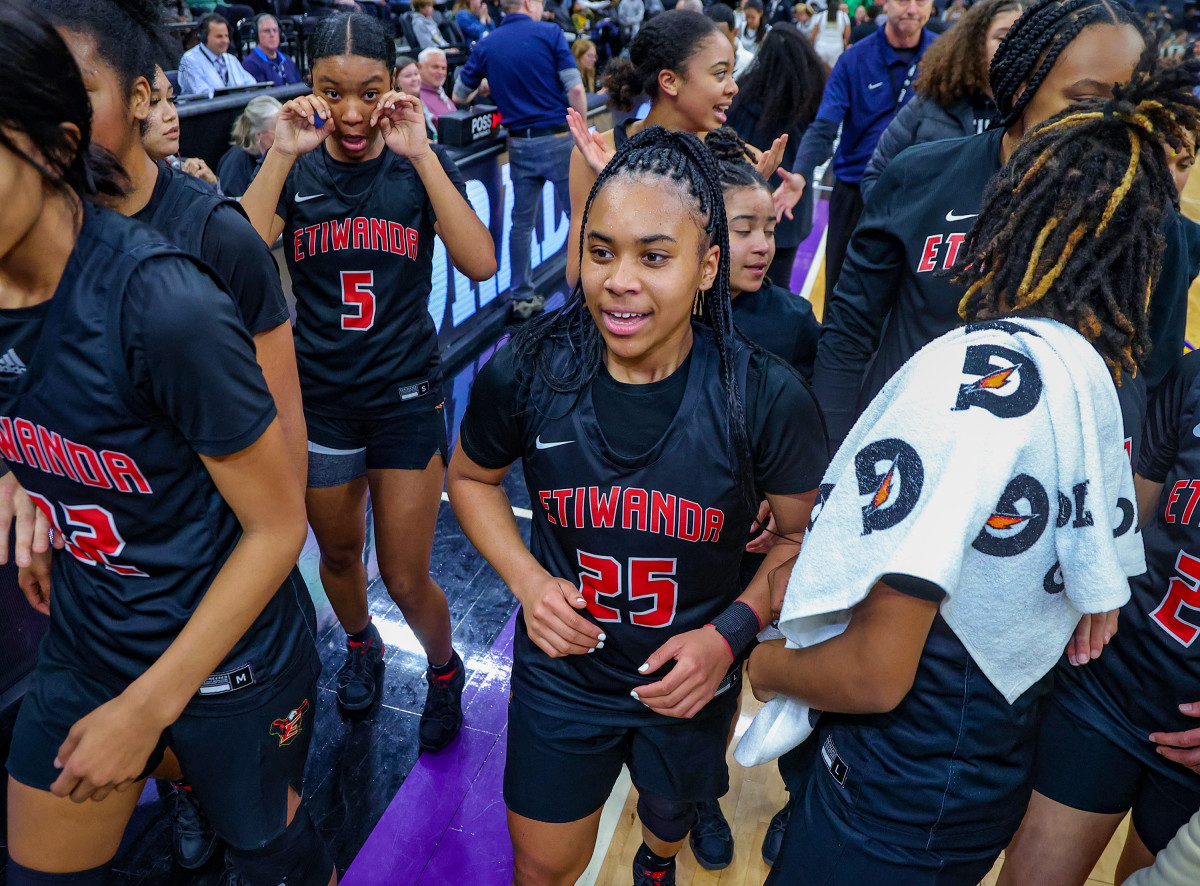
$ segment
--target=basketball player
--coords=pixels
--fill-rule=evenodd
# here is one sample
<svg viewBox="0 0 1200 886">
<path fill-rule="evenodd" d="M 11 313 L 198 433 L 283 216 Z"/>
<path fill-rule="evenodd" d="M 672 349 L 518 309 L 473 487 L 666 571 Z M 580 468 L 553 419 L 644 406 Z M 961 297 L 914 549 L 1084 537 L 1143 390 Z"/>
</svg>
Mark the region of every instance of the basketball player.
<svg viewBox="0 0 1200 886">
<path fill-rule="evenodd" d="M 493 239 L 466 199 L 464 183 L 452 160 L 428 140 L 419 98 L 391 91 L 395 42 L 375 18 L 360 14 L 342 14 L 319 21 L 312 39 L 313 94 L 290 101 L 278 113 L 275 141 L 241 203 L 264 241 L 272 243 L 282 234 L 297 303 L 297 352 L 309 438 L 307 514 L 321 550 L 321 580 L 347 636 L 346 660 L 337 677 L 337 701 L 345 711 L 370 708 L 381 690 L 384 645 L 368 614 L 364 560 L 366 497 L 370 491 L 380 576 L 428 657 L 428 691 L 419 729 L 420 747 L 431 752 L 445 747 L 460 730 L 464 665 L 451 644 L 451 623 L 445 595 L 428 573 L 447 450 L 437 333 L 427 310 L 436 235 L 442 239 L 452 264 L 473 280 L 484 280 L 496 271 Z"/>
<path fill-rule="evenodd" d="M 24 3 L 0 6 L 0 200 L 7 209 L 0 221 L 0 350 L 17 355 L 0 378 L 0 449 L 3 459 L 66 543 L 53 562 L 51 624 L 16 722 L 8 762 L 8 883 L 12 886 L 102 886 L 146 776 L 170 743 L 229 850 L 234 873 L 246 882 L 322 886 L 336 881 L 332 861 L 299 798 L 315 703 L 316 657 L 312 606 L 294 565 L 305 536 L 300 483 L 289 465 L 276 410 L 233 300 L 210 273 L 151 229 L 80 199 L 97 193 L 118 197 L 124 177 L 108 156 L 91 151 L 92 107 L 72 54 L 48 22 Z M 50 590 L 42 588 L 30 601 L 44 608 Z"/>
<path fill-rule="evenodd" d="M 820 414 L 804 383 L 782 362 L 747 344 L 734 330 L 730 314 L 728 237 L 719 172 L 712 156 L 695 136 L 655 126 L 630 137 L 596 181 L 583 214 L 582 280 L 564 310 L 531 322 L 489 362 L 476 381 L 448 478 L 451 501 L 463 529 L 522 604 L 515 649 L 504 790 L 518 886 L 574 883 L 591 856 L 601 809 L 624 762 L 637 786 L 644 842 L 633 861 L 637 886 L 673 885 L 676 855 L 694 820 L 696 802 L 716 799 L 728 790 L 725 745 L 740 687 L 740 660 L 770 614 L 765 575 L 795 550 L 795 541 L 780 542 L 744 594 L 737 579 L 760 487 L 770 501 L 782 535 L 799 539 L 827 456 Z M 500 482 L 518 459 L 535 506 L 531 549 L 525 548 Z"/>
</svg>

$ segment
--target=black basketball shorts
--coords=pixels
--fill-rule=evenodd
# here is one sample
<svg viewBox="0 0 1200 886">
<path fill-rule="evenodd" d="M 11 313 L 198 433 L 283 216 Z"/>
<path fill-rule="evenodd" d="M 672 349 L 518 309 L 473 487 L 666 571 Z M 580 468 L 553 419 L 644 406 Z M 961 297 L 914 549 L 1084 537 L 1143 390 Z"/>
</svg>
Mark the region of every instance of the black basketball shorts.
<svg viewBox="0 0 1200 886">
<path fill-rule="evenodd" d="M 740 680 L 707 706 L 701 717 L 638 726 L 598 725 L 545 713 L 511 696 L 509 708 L 507 751 L 503 793 L 506 806 L 519 815 L 541 822 L 571 822 L 586 818 L 604 805 L 625 763 L 629 768 L 632 781 L 639 792 L 682 802 L 696 802 L 719 798 L 728 791 L 726 744 L 740 692 Z"/>
<path fill-rule="evenodd" d="M 1190 787 L 1164 773 L 1157 759 L 1155 748 L 1147 739 L 1144 758 L 1140 758 L 1120 747 L 1105 734 L 1104 727 L 1119 728 L 1116 724 L 1107 724 L 1089 707 L 1086 720 L 1071 711 L 1068 695 L 1056 692 L 1051 699 L 1040 729 L 1034 787 L 1036 791 L 1057 802 L 1078 810 L 1104 814 L 1117 814 L 1132 810 L 1132 823 L 1138 835 L 1149 850 L 1157 854 L 1200 807 L 1200 776 L 1190 776 L 1194 784 Z"/>
<path fill-rule="evenodd" d="M 383 418 L 371 417 L 351 419 L 329 417 L 306 409 L 309 459 L 308 487 L 325 488 L 345 484 L 365 475 L 370 469 L 424 470 L 438 452 L 448 464 L 448 441 L 443 404 L 440 398 L 429 397 L 427 401 L 413 404 L 401 414 Z"/>
<path fill-rule="evenodd" d="M 270 688 L 241 704 L 232 695 L 220 703 L 193 701 L 161 737 L 141 776 L 147 778 L 160 763 L 168 745 L 175 754 L 194 794 L 217 834 L 236 849 L 258 849 L 285 832 L 288 786 L 302 793 L 304 769 L 313 730 L 316 701 L 316 680 L 320 667 L 315 658 L 304 657 Z M 38 665 L 17 716 L 7 768 L 14 780 L 38 790 L 48 790 L 59 774 L 52 761 L 74 723 L 118 695 L 120 690 L 76 668 Z"/>
</svg>

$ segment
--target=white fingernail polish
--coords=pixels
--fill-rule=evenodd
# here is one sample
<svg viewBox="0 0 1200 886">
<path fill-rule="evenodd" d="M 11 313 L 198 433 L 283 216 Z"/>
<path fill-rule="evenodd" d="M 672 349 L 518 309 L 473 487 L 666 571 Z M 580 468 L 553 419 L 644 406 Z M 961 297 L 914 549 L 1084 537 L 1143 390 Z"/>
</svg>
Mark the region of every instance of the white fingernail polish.
<svg viewBox="0 0 1200 886">
<path fill-rule="evenodd" d="M 637 690 L 631 690 L 630 695 L 635 699 L 640 701 L 640 699 L 636 691 Z"/>
<path fill-rule="evenodd" d="M 606 636 L 603 632 L 599 634 L 598 639 L 600 641 L 604 641 L 606 640 Z"/>
<path fill-rule="evenodd" d="M 644 663 L 638 668 L 638 672 L 644 674 L 650 669 L 648 663 Z"/>
</svg>

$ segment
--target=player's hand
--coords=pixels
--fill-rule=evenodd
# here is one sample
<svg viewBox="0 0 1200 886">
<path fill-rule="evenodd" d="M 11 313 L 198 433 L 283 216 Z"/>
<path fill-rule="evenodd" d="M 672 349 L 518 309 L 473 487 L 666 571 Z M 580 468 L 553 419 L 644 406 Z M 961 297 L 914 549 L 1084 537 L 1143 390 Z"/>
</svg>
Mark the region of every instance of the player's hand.
<svg viewBox="0 0 1200 886">
<path fill-rule="evenodd" d="M 676 662 L 671 671 L 661 680 L 634 690 L 634 696 L 655 712 L 673 717 L 691 718 L 713 699 L 733 660 L 729 646 L 713 626 L 707 625 L 702 628 L 674 636 L 653 653 L 639 669 L 641 673 L 652 674 L 672 660 Z"/>
<path fill-rule="evenodd" d="M 788 140 L 788 134 L 783 134 L 774 140 L 770 149 L 759 153 L 758 157 L 754 164 L 755 168 L 766 180 L 779 169 Z"/>
<path fill-rule="evenodd" d="M 1157 752 L 1161 755 L 1200 774 L 1200 727 L 1186 731 L 1171 733 L 1152 733 L 1148 739 L 1158 745 Z M 1178 709 L 1187 716 L 1200 718 L 1200 702 L 1180 704 Z"/>
<path fill-rule="evenodd" d="M 278 113 L 272 150 L 278 153 L 295 157 L 316 149 L 333 132 L 332 111 L 328 101 L 322 96 L 314 93 L 296 98 L 284 104 Z M 315 124 L 319 121 L 324 121 L 320 127 Z"/>
<path fill-rule="evenodd" d="M 578 610 L 586 610 L 586 602 L 577 587 L 565 580 L 548 576 L 543 582 L 529 590 L 517 595 L 523 607 L 523 615 L 529 636 L 551 658 L 588 653 L 603 647 L 605 636 L 598 626 L 582 616 Z"/>
<path fill-rule="evenodd" d="M 186 158 L 183 163 L 183 169 L 186 173 L 199 178 L 209 184 L 215 186 L 218 184 L 218 179 L 211 169 L 203 159 L 198 157 L 194 158 Z"/>
<path fill-rule="evenodd" d="M 114 790 L 126 790 L 138 780 L 166 725 L 157 723 L 137 703 L 123 694 L 102 705 L 75 723 L 56 754 L 55 766 L 62 771 L 50 788 L 53 795 L 82 803 L 89 799 L 99 801 L 104 799 Z"/>
<path fill-rule="evenodd" d="M 784 648 L 784 641 L 777 639 L 758 644 L 747 660 L 746 675 L 750 682 L 752 693 L 758 701 L 765 703 L 776 697 L 777 693 L 756 683 L 756 676 L 761 674 L 767 658 L 778 654 L 777 650 Z"/>
<path fill-rule="evenodd" d="M 425 119 L 420 98 L 401 92 L 389 91 L 380 98 L 376 105 L 369 122 L 372 127 L 378 125 L 388 148 L 396 154 L 414 161 L 430 151 Z"/>
<path fill-rule="evenodd" d="M 777 224 L 782 221 L 785 216 L 789 219 L 793 219 L 792 210 L 802 197 L 806 184 L 804 177 L 781 168 L 776 173 L 782 178 L 782 182 L 774 191 L 772 196 Z"/>
<path fill-rule="evenodd" d="M 1066 654 L 1070 663 L 1075 666 L 1083 665 L 1100 656 L 1104 647 L 1117 632 L 1119 610 L 1113 610 L 1108 612 L 1081 616 L 1075 631 L 1066 648 Z"/>
<path fill-rule="evenodd" d="M 33 555 L 46 553 L 52 546 L 61 550 L 65 544 L 61 533 L 53 533 L 49 518 L 32 500 L 11 471 L 0 478 L 0 564 L 7 564 L 9 556 L 9 525 L 15 525 L 15 547 L 12 554 L 18 567 L 28 567 L 33 565 Z"/>
<path fill-rule="evenodd" d="M 615 149 L 609 146 L 601 133 L 591 131 L 585 119 L 573 107 L 567 110 L 567 124 L 578 149 L 591 170 L 598 176 L 615 154 Z"/>
<path fill-rule="evenodd" d="M 50 573 L 51 555 L 49 551 L 33 554 L 31 566 L 18 568 L 18 584 L 30 605 L 36 610 L 46 616 L 50 616 L 50 602 L 51 580 Z"/>
<path fill-rule="evenodd" d="M 768 501 L 764 500 L 760 505 L 757 515 L 751 527 L 751 532 L 760 527 L 764 527 L 764 531 L 749 542 L 746 547 L 746 552 L 764 554 L 768 553 L 778 539 L 774 533 L 777 531 L 775 520 Z"/>
<path fill-rule="evenodd" d="M 791 573 L 798 558 L 797 554 L 771 571 L 768 576 L 768 584 L 770 589 L 772 621 L 778 620 L 780 615 Z"/>
</svg>

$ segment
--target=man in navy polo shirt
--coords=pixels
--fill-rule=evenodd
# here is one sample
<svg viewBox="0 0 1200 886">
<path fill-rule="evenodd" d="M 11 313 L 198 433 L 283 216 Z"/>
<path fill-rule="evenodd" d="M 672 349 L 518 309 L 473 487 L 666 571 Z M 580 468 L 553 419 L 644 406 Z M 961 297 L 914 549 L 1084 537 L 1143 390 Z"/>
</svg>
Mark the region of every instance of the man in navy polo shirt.
<svg viewBox="0 0 1200 886">
<path fill-rule="evenodd" d="M 279 49 L 281 42 L 281 32 L 279 22 L 273 15 L 265 13 L 256 18 L 257 32 L 256 47 L 242 61 L 243 68 L 259 82 L 273 82 L 276 87 L 301 82 L 302 76 L 295 62 Z"/>
<path fill-rule="evenodd" d="M 842 127 L 841 139 L 833 164 L 835 179 L 829 202 L 829 222 L 826 245 L 826 299 L 832 297 L 850 239 L 864 205 L 859 188 L 866 167 L 881 134 L 899 110 L 912 96 L 918 61 L 937 35 L 924 28 L 933 7 L 933 0 L 885 0 L 886 25 L 846 50 L 836 63 L 827 84 L 816 120 L 805 133 L 792 170 L 811 183 L 813 169 L 830 158 L 838 128 Z"/>
<path fill-rule="evenodd" d="M 513 316 L 524 320 L 543 309 L 545 300 L 534 292 L 530 260 L 532 227 L 545 181 L 553 182 L 560 209 L 570 216 L 568 177 L 573 142 L 565 122 L 568 105 L 586 117 L 586 98 L 580 74 L 561 28 L 543 20 L 543 0 L 500 0 L 504 17 L 499 26 L 477 43 L 465 65 L 460 70 L 453 98 L 462 105 L 470 101 L 485 77 L 508 130 L 509 174 L 515 192 L 509 248 Z"/>
</svg>

